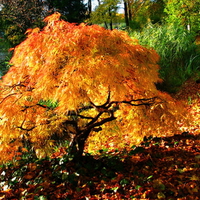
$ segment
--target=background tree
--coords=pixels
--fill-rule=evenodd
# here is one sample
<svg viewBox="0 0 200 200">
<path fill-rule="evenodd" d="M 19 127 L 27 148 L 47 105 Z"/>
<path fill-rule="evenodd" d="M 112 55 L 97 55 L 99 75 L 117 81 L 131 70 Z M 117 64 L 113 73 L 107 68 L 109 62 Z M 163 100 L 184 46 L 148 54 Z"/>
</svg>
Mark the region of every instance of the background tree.
<svg viewBox="0 0 200 200">
<path fill-rule="evenodd" d="M 44 0 L 46 1 L 38 0 L 1 0 L 2 9 L 0 12 L 1 22 L 1 28 L 5 34 L 5 37 L 10 41 L 12 46 L 19 44 L 25 37 L 24 32 L 29 28 L 40 27 L 44 26 L 42 19 L 46 16 L 55 12 L 55 11 L 59 11 L 67 21 L 81 23 L 86 17 L 86 6 L 84 5 L 82 0 L 64 0 L 60 1 Z"/>
<path fill-rule="evenodd" d="M 78 23 L 82 22 L 86 19 L 87 13 L 87 8 L 85 4 L 84 5 L 83 0 L 46 0 L 47 2 L 48 8 L 49 10 L 54 12 L 57 11 L 62 14 L 65 19 L 69 22 L 73 22 Z M 89 6 L 92 4 L 88 4 Z M 88 8 L 91 9 L 91 7 Z"/>
<path fill-rule="evenodd" d="M 164 0 L 154 0 L 153 2 L 152 0 L 149 7 L 150 19 L 153 24 L 158 23 L 162 24 L 160 23 L 162 23 L 164 18 L 166 15 L 164 12 L 165 5 Z"/>
<path fill-rule="evenodd" d="M 69 141 L 69 152 L 77 158 L 82 155 L 85 143 L 91 133 L 99 132 L 105 128 L 107 136 L 111 133 L 113 128 L 118 127 L 127 134 L 132 132 L 137 133 L 139 137 L 154 133 L 157 127 L 157 134 L 163 134 L 163 128 L 168 135 L 170 129 L 176 132 L 177 118 L 180 121 L 178 109 L 179 107 L 170 96 L 157 90 L 155 84 L 156 82 L 161 81 L 158 75 L 159 68 L 157 64 L 159 57 L 154 50 L 143 47 L 138 44 L 137 40 L 133 40 L 124 32 L 115 30 L 110 31 L 96 25 L 88 26 L 81 24 L 77 26 L 64 21 L 59 20 L 60 14 L 57 13 L 44 19 L 48 24 L 41 30 L 38 28 L 27 30 L 28 38 L 15 48 L 13 57 L 11 60 L 12 66 L 7 74 L 2 79 L 0 87 L 0 124 L 1 160 L 13 158 L 17 151 L 25 147 L 31 147 L 35 150 L 40 149 L 48 149 L 50 144 L 49 141 L 64 140 Z M 143 126 L 147 127 L 146 132 Z M 116 125 L 113 127 L 113 121 Z"/>
<path fill-rule="evenodd" d="M 0 12 L 0 16 L 2 21 L 2 29 L 4 32 L 6 37 L 11 43 L 11 45 L 15 45 L 20 43 L 24 38 L 24 34 L 27 29 L 27 28 L 40 26 L 42 25 L 41 20 L 45 15 L 45 13 L 43 5 L 43 1 L 37 0 L 29 0 L 31 1 L 23 0 L 3 0 L 1 1 L 2 9 Z"/>
<path fill-rule="evenodd" d="M 87 9 L 87 14 L 89 18 L 92 12 L 93 7 L 92 6 L 92 0 L 88 0 L 86 5 Z"/>
<path fill-rule="evenodd" d="M 118 4 L 119 2 L 120 4 L 120 0 L 102 0 L 104 1 L 99 1 L 99 6 L 96 7 L 95 11 L 92 12 L 91 17 L 91 22 L 93 23 L 97 23 L 99 24 L 104 23 L 106 28 L 108 28 L 109 27 L 112 31 L 113 27 L 113 23 L 118 21 L 119 19 L 117 14 Z"/>
<path fill-rule="evenodd" d="M 128 8 L 128 4 L 126 0 L 122 1 L 124 2 L 124 8 L 125 22 L 127 27 L 129 27 L 129 21 Z"/>
<path fill-rule="evenodd" d="M 125 20 L 127 28 L 128 27 L 130 27 L 134 29 L 139 29 L 143 27 L 149 22 L 151 21 L 153 23 L 161 22 L 163 16 L 164 16 L 163 12 L 164 8 L 164 4 L 163 0 L 158 0 L 154 1 L 148 0 L 124 0 Z"/>
<path fill-rule="evenodd" d="M 181 1 L 175 0 L 173 0 L 171 1 L 166 0 L 164 1 L 166 5 L 165 7 L 165 11 L 167 14 L 167 16 L 165 20 L 169 23 L 173 23 L 178 25 L 182 25 L 189 30 L 191 29 L 194 31 L 195 31 L 199 30 L 200 24 L 200 19 L 199 21 L 200 16 L 199 12 L 200 8 L 200 2 L 196 0 L 195 1 L 179 0 Z"/>
</svg>

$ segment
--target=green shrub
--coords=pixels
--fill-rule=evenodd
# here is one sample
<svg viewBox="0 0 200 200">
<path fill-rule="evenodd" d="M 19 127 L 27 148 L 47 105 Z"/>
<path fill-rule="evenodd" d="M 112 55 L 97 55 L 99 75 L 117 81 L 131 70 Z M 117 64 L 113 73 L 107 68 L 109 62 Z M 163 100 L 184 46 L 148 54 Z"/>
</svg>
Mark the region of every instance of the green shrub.
<svg viewBox="0 0 200 200">
<path fill-rule="evenodd" d="M 179 27 L 175 25 L 168 25 L 170 24 L 160 26 L 156 25 L 148 24 L 141 32 L 133 31 L 131 34 L 131 36 L 138 39 L 141 45 L 145 45 L 154 48 L 160 56 L 160 61 L 159 63 L 161 68 L 160 71 L 160 75 L 164 82 L 158 87 L 161 89 L 170 92 L 176 92 L 183 83 L 190 78 L 193 74 L 197 73 L 200 66 L 200 54 L 197 50 L 197 46 L 195 43 L 194 35 L 186 30 L 184 27 Z"/>
<path fill-rule="evenodd" d="M 25 39 L 25 36 L 23 31 L 19 26 L 15 25 L 10 25 L 10 27 L 9 25 L 5 31 L 5 35 L 6 39 L 10 42 L 12 46 L 16 46 L 17 45 Z"/>
</svg>

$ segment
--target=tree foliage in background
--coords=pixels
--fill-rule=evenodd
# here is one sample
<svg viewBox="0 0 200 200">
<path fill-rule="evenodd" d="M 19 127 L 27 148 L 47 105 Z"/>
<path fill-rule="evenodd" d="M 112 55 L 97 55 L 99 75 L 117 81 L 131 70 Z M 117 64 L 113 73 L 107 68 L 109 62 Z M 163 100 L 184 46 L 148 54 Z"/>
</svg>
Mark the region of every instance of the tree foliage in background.
<svg viewBox="0 0 200 200">
<path fill-rule="evenodd" d="M 165 11 L 167 15 L 168 16 L 164 19 L 169 23 L 174 23 L 172 24 L 182 25 L 189 30 L 191 29 L 194 31 L 198 31 L 200 28 L 200 12 L 199 14 L 200 6 L 200 2 L 197 0 L 192 1 L 182 0 L 164 0 L 165 4 L 166 4 L 164 12 Z"/>
<path fill-rule="evenodd" d="M 87 8 L 85 4 L 84 5 L 83 0 L 47 0 L 48 9 L 52 12 L 52 11 L 54 12 L 56 11 L 62 14 L 65 20 L 66 20 L 69 22 L 79 23 L 84 21 L 86 19 L 87 15 Z"/>
<path fill-rule="evenodd" d="M 148 15 L 147 12 L 149 5 L 149 0 L 148 1 L 134 0 L 135 1 L 129 0 L 124 0 L 125 14 L 126 19 L 126 23 L 129 27 L 136 28 L 140 28 L 140 25 L 146 23 L 148 19 Z M 145 10 L 145 14 L 144 16 L 144 12 Z"/>
<path fill-rule="evenodd" d="M 155 84 L 156 82 L 161 81 L 158 75 L 159 68 L 157 64 L 159 57 L 155 51 L 143 47 L 138 44 L 137 40 L 133 40 L 124 32 L 115 30 L 110 31 L 96 25 L 88 26 L 81 24 L 79 26 L 63 21 L 58 20 L 61 14 L 57 13 L 45 18 L 47 25 L 41 30 L 38 28 L 27 30 L 28 38 L 14 49 L 14 55 L 11 60 L 12 66 L 2 80 L 0 87 L 0 143 L 1 161 L 5 161 L 19 155 L 18 151 L 22 151 L 24 147 L 32 148 L 36 151 L 38 149 L 49 149 L 53 143 L 59 140 L 68 140 L 70 154 L 74 155 L 78 157 L 82 155 L 85 143 L 91 133 L 93 134 L 104 131 L 102 129 L 107 129 L 104 133 L 109 137 L 116 127 L 121 128 L 121 131 L 127 134 L 131 133 L 136 137 L 142 137 L 146 134 L 168 134 L 170 129 L 176 131 L 177 122 L 181 114 L 178 104 L 168 95 L 157 90 Z"/>
<path fill-rule="evenodd" d="M 127 27 L 131 27 L 133 29 L 139 29 L 144 28 L 146 24 L 150 22 L 154 24 L 159 22 L 160 24 L 163 22 L 175 23 L 184 25 L 184 26 L 194 30 L 195 31 L 199 30 L 199 14 L 200 4 L 198 0 L 193 1 L 181 0 L 182 1 L 174 0 L 153 0 L 155 1 L 149 0 L 123 0 L 124 8 L 124 19 Z M 96 19 L 95 23 L 101 23 L 102 14 L 99 10 L 103 10 L 101 1 L 99 1 L 99 6 L 96 10 L 101 13 Z M 120 2 L 110 0 L 111 4 L 117 6 Z"/>
<path fill-rule="evenodd" d="M 0 12 L 1 24 L 1 30 L 5 33 L 5 37 L 9 40 L 12 46 L 19 44 L 25 37 L 24 33 L 28 28 L 41 27 L 45 25 L 42 23 L 42 19 L 46 16 L 56 11 L 59 11 L 67 21 L 80 23 L 85 19 L 86 15 L 86 8 L 82 0 L 69 0 L 55 1 L 48 0 L 44 1 L 40 0 L 1 0 L 2 8 Z"/>
<path fill-rule="evenodd" d="M 133 29 L 139 29 L 143 27 L 149 22 L 151 21 L 153 23 L 161 22 L 164 15 L 164 11 L 163 13 L 164 8 L 164 4 L 163 0 L 158 0 L 154 1 L 148 0 L 145 1 L 141 0 L 124 0 L 125 17 L 125 21 L 127 26 L 132 28 Z"/>
<path fill-rule="evenodd" d="M 163 20 L 163 18 L 167 15 L 164 12 L 165 4 L 164 0 L 153 0 L 155 1 L 151 1 L 151 3 L 149 7 L 150 17 L 151 23 L 156 24 L 154 23 L 158 23 L 161 24 Z"/>
<path fill-rule="evenodd" d="M 120 0 L 102 0 L 104 1 L 99 1 L 99 6 L 96 7 L 95 11 L 93 11 L 91 15 L 90 20 L 92 23 L 96 23 L 99 24 L 104 23 L 106 28 L 110 28 L 112 31 L 113 27 L 113 23 L 119 22 L 120 19 L 119 18 L 117 14 L 118 4 L 119 2 L 120 4 Z"/>
<path fill-rule="evenodd" d="M 24 0 L 3 0 L 1 1 L 2 5 L 2 9 L 0 12 L 1 22 L 2 20 L 1 28 L 4 33 L 5 33 L 5 37 L 11 42 L 11 45 L 15 45 L 20 43 L 24 38 L 24 34 L 27 29 L 27 28 L 41 26 L 41 20 L 44 16 L 45 14 L 43 4 L 43 2 L 39 0 L 28 0 L 30 1 Z"/>
</svg>

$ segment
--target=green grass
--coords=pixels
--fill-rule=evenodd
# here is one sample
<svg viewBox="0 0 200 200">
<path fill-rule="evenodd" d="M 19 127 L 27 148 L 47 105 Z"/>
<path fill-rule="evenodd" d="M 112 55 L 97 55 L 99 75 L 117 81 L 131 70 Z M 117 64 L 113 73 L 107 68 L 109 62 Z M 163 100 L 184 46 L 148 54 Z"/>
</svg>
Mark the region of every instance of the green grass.
<svg viewBox="0 0 200 200">
<path fill-rule="evenodd" d="M 131 37 L 137 38 L 139 40 L 140 44 L 146 46 L 154 48 L 160 56 L 160 61 L 159 63 L 161 68 L 160 71 L 160 76 L 164 81 L 160 88 L 169 92 L 176 92 L 183 83 L 196 73 L 200 72 L 199 71 L 200 65 L 200 54 L 197 50 L 197 46 L 194 41 L 194 35 L 186 30 L 184 27 L 177 27 L 174 25 L 154 25 L 150 24 L 141 31 L 142 32 L 134 31 L 131 33 Z"/>
</svg>

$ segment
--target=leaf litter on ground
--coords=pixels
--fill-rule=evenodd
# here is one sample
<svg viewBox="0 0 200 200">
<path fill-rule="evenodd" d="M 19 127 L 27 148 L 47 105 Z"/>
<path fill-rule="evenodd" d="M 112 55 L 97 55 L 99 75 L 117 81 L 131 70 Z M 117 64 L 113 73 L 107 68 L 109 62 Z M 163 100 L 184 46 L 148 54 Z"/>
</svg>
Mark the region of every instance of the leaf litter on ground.
<svg viewBox="0 0 200 200">
<path fill-rule="evenodd" d="M 2 166 L 0 170 L 0 183 L 1 187 L 0 194 L 0 199 L 79 199 L 172 199 L 198 199 L 200 195 L 200 136 L 187 133 L 170 137 L 158 138 L 145 138 L 143 142 L 129 151 L 121 153 L 117 151 L 99 155 L 95 157 L 87 153 L 81 161 L 75 163 L 69 160 L 67 156 L 39 159 L 31 161 L 24 159 L 13 165 Z"/>
</svg>

